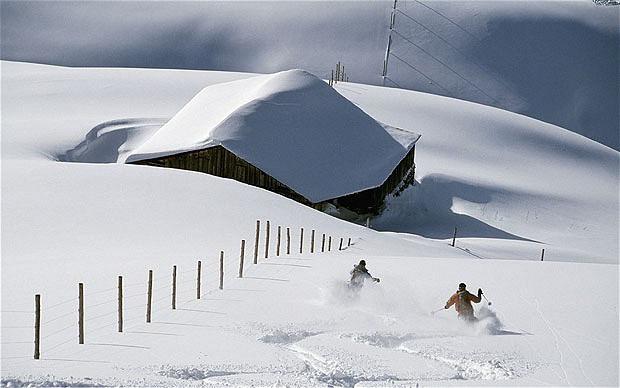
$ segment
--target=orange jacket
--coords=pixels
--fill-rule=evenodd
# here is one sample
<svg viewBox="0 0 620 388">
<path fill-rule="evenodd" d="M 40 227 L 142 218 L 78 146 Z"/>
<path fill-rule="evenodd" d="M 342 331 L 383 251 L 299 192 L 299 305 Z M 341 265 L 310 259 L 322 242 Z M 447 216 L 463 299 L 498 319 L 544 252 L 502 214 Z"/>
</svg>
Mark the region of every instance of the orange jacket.
<svg viewBox="0 0 620 388">
<path fill-rule="evenodd" d="M 479 303 L 482 297 L 474 295 L 470 293 L 466 290 L 463 291 L 458 291 L 450 297 L 446 304 L 445 308 L 447 309 L 453 305 L 455 305 L 456 312 L 460 315 L 473 315 L 473 308 L 470 302 Z"/>
</svg>

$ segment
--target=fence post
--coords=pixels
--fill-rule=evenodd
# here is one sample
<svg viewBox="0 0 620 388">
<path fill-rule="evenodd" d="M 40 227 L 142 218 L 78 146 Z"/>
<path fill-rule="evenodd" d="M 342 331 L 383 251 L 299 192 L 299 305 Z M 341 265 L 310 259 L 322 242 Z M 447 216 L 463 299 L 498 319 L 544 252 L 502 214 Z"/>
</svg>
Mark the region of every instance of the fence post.
<svg viewBox="0 0 620 388">
<path fill-rule="evenodd" d="M 176 309 L 176 282 L 177 266 L 175 265 L 173 266 L 172 281 L 172 309 Z"/>
<path fill-rule="evenodd" d="M 331 251 L 331 244 L 332 238 L 333 237 L 329 236 L 328 241 L 328 251 Z"/>
<path fill-rule="evenodd" d="M 303 252 L 303 243 L 304 227 L 300 228 L 300 254 L 304 253 Z"/>
<path fill-rule="evenodd" d="M 543 247 L 541 254 L 541 261 L 545 261 L 544 260 L 545 249 Z"/>
<path fill-rule="evenodd" d="M 276 252 L 276 256 L 280 256 L 281 235 L 281 226 L 278 226 L 277 233 L 277 241 Z"/>
<path fill-rule="evenodd" d="M 452 247 L 455 247 L 455 243 L 457 232 L 457 227 L 455 227 L 454 230 L 453 238 L 452 243 Z"/>
<path fill-rule="evenodd" d="M 321 253 L 322 252 L 326 251 L 325 250 L 325 233 L 322 234 Z"/>
<path fill-rule="evenodd" d="M 347 248 L 348 247 L 350 247 L 351 243 L 351 238 L 348 238 Z"/>
<path fill-rule="evenodd" d="M 269 251 L 269 247 L 270 229 L 270 221 L 267 221 L 266 226 L 266 231 L 265 250 L 265 259 L 269 258 L 268 257 Z"/>
<path fill-rule="evenodd" d="M 290 254 L 290 228 L 287 227 L 287 255 Z"/>
<path fill-rule="evenodd" d="M 366 223 L 366 227 L 369 228 L 370 228 L 370 217 L 367 217 Z"/>
<path fill-rule="evenodd" d="M 339 249 L 340 250 L 342 250 L 343 246 L 343 238 L 340 238 Z"/>
<path fill-rule="evenodd" d="M 223 290 L 224 275 L 224 251 L 221 251 L 220 254 L 220 276 L 219 289 L 222 290 Z"/>
<path fill-rule="evenodd" d="M 79 292 L 78 315 L 79 337 L 79 344 L 84 344 L 84 302 L 83 283 L 79 283 Z"/>
<path fill-rule="evenodd" d="M 257 220 L 256 223 L 255 241 L 254 252 L 254 259 L 253 263 L 256 264 L 257 264 L 258 256 L 259 245 L 260 225 L 260 220 Z"/>
<path fill-rule="evenodd" d="M 152 296 L 153 270 L 149 270 L 148 277 L 147 299 L 147 301 L 146 323 L 151 323 L 151 312 Z"/>
<path fill-rule="evenodd" d="M 118 276 L 118 332 L 122 332 L 123 330 L 123 293 L 122 276 Z"/>
<path fill-rule="evenodd" d="M 197 299 L 200 299 L 201 297 L 201 263 L 200 259 L 197 263 Z"/>
<path fill-rule="evenodd" d="M 311 242 L 310 253 L 314 253 L 314 245 L 315 235 L 315 231 L 316 230 L 312 229 L 311 234 Z"/>
<path fill-rule="evenodd" d="M 245 244 L 245 240 L 241 240 L 240 259 L 239 274 L 239 278 L 242 278 L 243 276 L 244 258 Z"/>
<path fill-rule="evenodd" d="M 40 359 L 40 323 L 41 319 L 40 314 L 40 294 L 35 294 L 35 316 L 34 351 L 34 359 Z"/>
</svg>

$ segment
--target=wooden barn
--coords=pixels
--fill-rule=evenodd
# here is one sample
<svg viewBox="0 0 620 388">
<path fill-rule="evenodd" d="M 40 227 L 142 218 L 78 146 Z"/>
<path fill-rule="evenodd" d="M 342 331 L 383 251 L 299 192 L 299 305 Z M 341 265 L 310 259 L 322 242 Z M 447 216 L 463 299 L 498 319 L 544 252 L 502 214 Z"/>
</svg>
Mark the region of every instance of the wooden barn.
<svg viewBox="0 0 620 388">
<path fill-rule="evenodd" d="M 401 191 L 415 180 L 415 144 L 420 137 L 415 133 L 381 124 L 358 108 L 323 81 L 304 71 L 292 70 L 208 87 L 195 96 L 181 111 L 127 158 L 127 163 L 195 171 L 235 180 L 274 192 L 309 206 L 321 209 L 327 204 L 343 207 L 360 214 L 380 212 L 386 196 Z M 221 99 L 222 94 L 229 96 L 229 100 Z"/>
</svg>

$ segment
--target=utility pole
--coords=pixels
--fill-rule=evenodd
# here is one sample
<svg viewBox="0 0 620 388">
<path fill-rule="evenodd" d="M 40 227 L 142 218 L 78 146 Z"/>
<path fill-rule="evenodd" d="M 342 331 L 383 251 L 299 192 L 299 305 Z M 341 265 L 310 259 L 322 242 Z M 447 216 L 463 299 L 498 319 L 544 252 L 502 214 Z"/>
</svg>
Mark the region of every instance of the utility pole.
<svg viewBox="0 0 620 388">
<path fill-rule="evenodd" d="M 390 18 L 390 23 L 388 41 L 387 45 L 383 64 L 382 79 L 382 85 L 385 86 L 385 78 L 387 77 L 388 69 L 388 64 L 390 52 L 392 41 L 392 32 L 394 28 L 396 12 L 397 0 L 394 0 L 393 6 Z"/>
</svg>

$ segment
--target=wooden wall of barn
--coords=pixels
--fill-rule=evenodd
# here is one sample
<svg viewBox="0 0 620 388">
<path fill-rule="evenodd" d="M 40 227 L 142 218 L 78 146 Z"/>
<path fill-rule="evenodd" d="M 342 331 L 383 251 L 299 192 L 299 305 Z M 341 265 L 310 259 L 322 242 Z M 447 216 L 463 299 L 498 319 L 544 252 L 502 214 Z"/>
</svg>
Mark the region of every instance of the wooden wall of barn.
<svg viewBox="0 0 620 388">
<path fill-rule="evenodd" d="M 134 164 L 138 164 L 172 168 L 201 172 L 221 177 L 231 178 L 244 183 L 263 188 L 282 195 L 309 206 L 317 207 L 306 199 L 277 180 L 251 164 L 235 155 L 221 146 L 217 146 L 206 149 L 167 156 L 160 158 L 135 162 Z"/>
<path fill-rule="evenodd" d="M 360 214 L 372 213 L 377 214 L 383 206 L 385 197 L 389 194 L 404 188 L 414 180 L 415 166 L 414 162 L 415 146 L 411 149 L 381 186 L 345 196 L 321 203 L 312 203 L 305 198 L 277 180 L 251 164 L 235 155 L 221 146 L 211 148 L 167 156 L 159 158 L 135 162 L 137 164 L 182 169 L 206 173 L 220 177 L 231 178 L 244 183 L 263 188 L 282 195 L 309 206 L 320 209 L 327 202 L 331 202 Z"/>
</svg>

